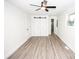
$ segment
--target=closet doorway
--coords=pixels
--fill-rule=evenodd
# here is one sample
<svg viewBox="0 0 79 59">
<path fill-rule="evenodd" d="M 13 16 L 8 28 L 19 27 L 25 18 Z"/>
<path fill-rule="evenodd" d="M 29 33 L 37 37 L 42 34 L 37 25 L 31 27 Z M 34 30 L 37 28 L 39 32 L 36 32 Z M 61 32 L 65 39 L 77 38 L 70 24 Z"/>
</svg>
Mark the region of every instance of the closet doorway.
<svg viewBox="0 0 79 59">
<path fill-rule="evenodd" d="M 51 19 L 51 36 L 54 32 L 54 19 Z"/>
</svg>

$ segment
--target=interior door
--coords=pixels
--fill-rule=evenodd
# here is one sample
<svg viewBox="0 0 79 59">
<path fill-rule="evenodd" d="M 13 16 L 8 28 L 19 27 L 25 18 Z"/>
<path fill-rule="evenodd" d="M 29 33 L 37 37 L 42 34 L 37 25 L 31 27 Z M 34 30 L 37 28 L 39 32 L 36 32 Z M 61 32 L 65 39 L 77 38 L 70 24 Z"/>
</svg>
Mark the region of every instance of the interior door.
<svg viewBox="0 0 79 59">
<path fill-rule="evenodd" d="M 40 20 L 36 19 L 33 19 L 32 29 L 33 33 L 33 36 L 40 36 L 40 27 L 41 25 Z"/>
<path fill-rule="evenodd" d="M 44 36 L 48 36 L 48 20 L 46 19 L 40 19 L 41 23 L 39 24 L 41 24 L 40 28 L 40 32 L 41 34 L 39 35 Z"/>
<path fill-rule="evenodd" d="M 47 36 L 48 34 L 48 23 L 47 19 L 33 19 L 32 24 L 32 35 L 35 36 Z"/>
</svg>

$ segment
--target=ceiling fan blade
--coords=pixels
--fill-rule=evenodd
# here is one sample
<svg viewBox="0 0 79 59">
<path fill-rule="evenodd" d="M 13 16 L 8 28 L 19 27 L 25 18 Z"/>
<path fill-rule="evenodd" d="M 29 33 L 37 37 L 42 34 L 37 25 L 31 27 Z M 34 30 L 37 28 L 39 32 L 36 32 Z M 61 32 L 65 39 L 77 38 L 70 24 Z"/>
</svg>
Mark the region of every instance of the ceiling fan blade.
<svg viewBox="0 0 79 59">
<path fill-rule="evenodd" d="M 48 9 L 46 7 L 45 11 L 48 12 Z"/>
<path fill-rule="evenodd" d="M 56 6 L 46 6 L 46 8 L 56 8 Z"/>
<path fill-rule="evenodd" d="M 41 9 L 42 8 L 39 8 L 34 11 L 37 11 Z"/>
<path fill-rule="evenodd" d="M 29 5 L 34 6 L 40 7 L 42 6 L 31 4 Z"/>
</svg>

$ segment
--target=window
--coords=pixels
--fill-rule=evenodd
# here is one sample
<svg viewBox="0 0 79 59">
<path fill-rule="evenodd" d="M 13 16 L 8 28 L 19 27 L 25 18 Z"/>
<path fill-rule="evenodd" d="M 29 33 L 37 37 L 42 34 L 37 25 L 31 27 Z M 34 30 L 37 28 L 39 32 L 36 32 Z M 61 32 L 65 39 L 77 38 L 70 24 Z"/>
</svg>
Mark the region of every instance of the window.
<svg viewBox="0 0 79 59">
<path fill-rule="evenodd" d="M 68 22 L 68 26 L 74 26 L 75 14 L 75 13 L 71 14 L 69 16 Z"/>
</svg>

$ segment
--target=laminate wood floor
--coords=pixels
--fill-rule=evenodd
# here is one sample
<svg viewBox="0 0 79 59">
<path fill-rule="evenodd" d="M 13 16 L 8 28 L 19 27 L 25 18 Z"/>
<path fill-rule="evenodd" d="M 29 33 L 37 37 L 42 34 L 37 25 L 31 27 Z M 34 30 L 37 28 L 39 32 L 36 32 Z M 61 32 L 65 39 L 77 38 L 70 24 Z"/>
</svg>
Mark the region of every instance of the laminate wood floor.
<svg viewBox="0 0 79 59">
<path fill-rule="evenodd" d="M 31 38 L 25 43 L 12 55 L 7 59 L 75 59 L 74 53 L 69 49 L 64 48 L 65 44 L 63 44 L 63 42 L 55 35 L 51 35 L 53 36 L 43 37 L 33 37 Z"/>
</svg>

